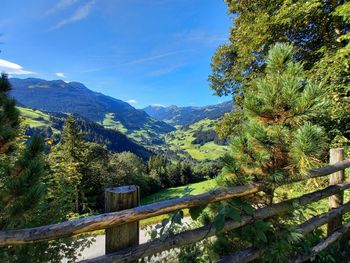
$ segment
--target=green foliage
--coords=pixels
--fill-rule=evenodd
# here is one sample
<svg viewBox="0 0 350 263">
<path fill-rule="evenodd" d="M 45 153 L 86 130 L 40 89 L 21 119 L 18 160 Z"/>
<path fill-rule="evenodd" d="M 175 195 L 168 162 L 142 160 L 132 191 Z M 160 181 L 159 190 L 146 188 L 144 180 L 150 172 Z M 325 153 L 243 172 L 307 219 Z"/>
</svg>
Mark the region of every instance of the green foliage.
<svg viewBox="0 0 350 263">
<path fill-rule="evenodd" d="M 60 209 L 56 209 L 54 201 L 57 193 L 52 193 L 52 198 L 49 197 L 50 190 L 46 180 L 46 166 L 43 155 L 44 147 L 42 140 L 37 137 L 32 137 L 25 147 L 18 143 L 19 129 L 19 114 L 15 106 L 15 102 L 7 96 L 10 88 L 6 75 L 2 75 L 0 82 L 0 149 L 0 228 L 1 230 L 31 227 L 55 223 L 65 218 L 65 214 L 62 214 Z M 76 260 L 78 255 L 75 250 L 79 247 L 83 247 L 90 244 L 83 239 L 79 238 L 69 238 L 67 239 L 61 239 L 51 242 L 43 242 L 39 244 L 27 245 L 7 246 L 0 248 L 0 257 L 2 262 L 60 262 L 64 257 L 68 260 Z M 21 141 L 25 141 L 22 137 Z"/>
<path fill-rule="evenodd" d="M 193 207 L 189 209 L 189 213 L 191 217 L 193 220 L 197 220 L 203 211 L 206 207 L 207 206 L 200 206 L 196 207 Z"/>
<path fill-rule="evenodd" d="M 69 115 L 66 120 L 62 134 L 61 143 L 53 148 L 49 158 L 52 171 L 50 181 L 54 183 L 52 186 L 54 189 L 63 191 L 61 196 L 68 206 L 75 206 L 70 208 L 68 207 L 65 209 L 79 213 L 85 210 L 85 197 L 82 188 L 83 177 L 86 163 L 84 159 L 86 145 L 83 140 L 82 135 L 73 117 Z"/>
<path fill-rule="evenodd" d="M 350 137 L 349 116 L 350 109 L 349 104 L 349 57 L 350 53 L 349 36 L 349 3 L 345 1 L 318 0 L 304 1 L 300 0 L 296 1 L 285 0 L 271 1 L 264 0 L 252 1 L 242 1 L 226 0 L 229 14 L 233 16 L 234 24 L 231 28 L 229 42 L 219 47 L 212 59 L 212 73 L 209 79 L 213 90 L 219 95 L 233 94 L 236 105 L 236 111 L 241 111 L 246 91 L 254 88 L 255 79 L 263 74 L 265 67 L 265 59 L 271 46 L 280 42 L 292 43 L 296 50 L 293 58 L 303 63 L 304 72 L 302 77 L 322 82 L 333 90 L 328 96 L 332 107 L 326 108 L 319 108 L 315 120 L 323 127 L 334 146 L 341 146 L 347 143 Z M 218 133 L 227 136 L 234 134 L 237 125 L 243 122 L 244 118 L 236 118 L 240 113 L 225 116 L 223 123 L 218 125 Z"/>
<path fill-rule="evenodd" d="M 321 128 L 309 122 L 321 107 L 326 107 L 325 98 L 327 90 L 322 86 L 303 79 L 303 72 L 301 64 L 293 60 L 294 55 L 292 46 L 284 44 L 277 44 L 270 51 L 266 62 L 265 76 L 256 80 L 250 89 L 246 91 L 243 106 L 243 112 L 246 119 L 241 128 L 241 133 L 232 140 L 230 155 L 224 159 L 226 165 L 224 171 L 226 180 L 236 184 L 243 184 L 253 180 L 263 180 L 271 185 L 265 192 L 271 200 L 275 186 L 296 177 L 303 176 L 309 168 L 318 165 L 327 145 L 324 134 Z"/>
<path fill-rule="evenodd" d="M 15 163 L 9 165 L 4 169 L 2 169 L 3 172 L 1 180 L 2 184 L 2 190 L 0 194 L 1 220 L 0 225 L 6 226 L 6 228 L 19 228 L 31 225 L 35 213 L 45 193 L 45 189 L 42 180 L 44 173 L 44 168 L 42 155 L 43 149 L 43 144 L 41 140 L 37 138 L 33 138 L 29 145 L 20 155 Z"/>
<path fill-rule="evenodd" d="M 11 144 L 17 135 L 19 131 L 18 132 L 19 124 L 19 113 L 15 106 L 15 100 L 8 98 L 8 94 L 11 89 L 11 86 L 8 80 L 8 76 L 3 73 L 0 79 L 0 122 L 1 126 L 0 133 L 0 154 L 6 153 L 10 149 Z"/>
</svg>

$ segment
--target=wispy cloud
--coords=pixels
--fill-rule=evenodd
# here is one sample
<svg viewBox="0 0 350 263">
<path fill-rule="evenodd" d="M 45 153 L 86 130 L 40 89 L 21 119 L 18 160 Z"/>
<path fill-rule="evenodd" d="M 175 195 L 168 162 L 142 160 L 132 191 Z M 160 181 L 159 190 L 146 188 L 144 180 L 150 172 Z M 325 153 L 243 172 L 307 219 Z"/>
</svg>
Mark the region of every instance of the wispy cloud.
<svg viewBox="0 0 350 263">
<path fill-rule="evenodd" d="M 138 102 L 138 101 L 134 99 L 130 99 L 126 101 L 127 103 L 132 104 L 137 104 Z"/>
<path fill-rule="evenodd" d="M 217 45 L 218 43 L 222 43 L 226 41 L 227 41 L 228 36 L 218 34 L 214 32 L 208 32 L 204 30 L 196 29 L 198 30 L 189 30 L 175 33 L 173 36 L 177 41 L 192 42 L 196 42 L 196 43 L 200 42 L 202 44 L 213 44 Z"/>
<path fill-rule="evenodd" d="M 143 64 L 149 62 L 150 62 L 168 57 L 174 55 L 181 53 L 185 53 L 193 51 L 192 49 L 183 49 L 185 50 L 181 50 L 173 51 L 156 55 L 151 56 L 138 59 L 126 63 L 123 65 L 132 65 Z"/>
<path fill-rule="evenodd" d="M 6 60 L 0 59 L 0 71 L 2 71 L 12 75 L 25 75 L 36 74 L 35 72 L 24 70 L 22 66 L 12 62 Z"/>
<path fill-rule="evenodd" d="M 64 73 L 62 72 L 59 72 L 55 73 L 55 75 L 61 78 L 65 78 L 66 77 Z"/>
<path fill-rule="evenodd" d="M 173 72 L 182 67 L 186 64 L 182 63 L 178 64 L 172 63 L 170 63 L 170 64 L 154 70 L 151 71 L 146 75 L 152 77 L 157 77 L 161 76 L 166 75 Z"/>
<path fill-rule="evenodd" d="M 62 27 L 67 25 L 84 19 L 89 16 L 90 12 L 91 14 L 92 9 L 96 2 L 94 1 L 96 0 L 92 0 L 83 5 L 79 6 L 76 10 L 73 15 L 60 21 L 56 26 L 51 29 L 54 30 L 59 29 Z"/>
<path fill-rule="evenodd" d="M 73 5 L 79 1 L 80 0 L 60 0 L 58 1 L 57 1 L 56 5 L 55 5 L 50 9 L 46 12 L 46 15 L 50 15 L 57 12 L 69 7 Z"/>
</svg>

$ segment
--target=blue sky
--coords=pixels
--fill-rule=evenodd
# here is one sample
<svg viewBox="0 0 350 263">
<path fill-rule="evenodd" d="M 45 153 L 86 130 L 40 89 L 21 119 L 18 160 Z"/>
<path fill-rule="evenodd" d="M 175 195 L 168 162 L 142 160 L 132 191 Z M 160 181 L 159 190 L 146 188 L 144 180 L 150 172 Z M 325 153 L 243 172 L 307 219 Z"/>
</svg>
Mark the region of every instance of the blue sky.
<svg viewBox="0 0 350 263">
<path fill-rule="evenodd" d="M 188 106 L 213 104 L 230 99 L 213 96 L 207 81 L 210 70 L 210 61 L 216 47 L 228 40 L 229 28 L 232 24 L 227 14 L 226 6 L 223 0 L 55 0 L 14 0 L 1 2 L 0 32 L 1 38 L 0 70 L 6 70 L 11 76 L 24 78 L 33 77 L 48 79 L 62 79 L 66 81 L 78 81 L 84 83 L 88 88 L 125 101 L 138 108 L 153 104 Z"/>
</svg>

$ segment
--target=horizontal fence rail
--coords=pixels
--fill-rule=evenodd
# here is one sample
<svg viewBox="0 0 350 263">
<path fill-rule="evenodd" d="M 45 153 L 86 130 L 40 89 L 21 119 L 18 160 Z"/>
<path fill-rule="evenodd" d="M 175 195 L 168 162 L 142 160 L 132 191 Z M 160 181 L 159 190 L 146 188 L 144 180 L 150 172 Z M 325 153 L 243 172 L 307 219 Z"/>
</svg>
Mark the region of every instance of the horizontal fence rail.
<svg viewBox="0 0 350 263">
<path fill-rule="evenodd" d="M 339 240 L 349 231 L 350 227 L 350 222 L 349 222 L 334 232 L 329 236 L 329 237 L 322 241 L 311 249 L 311 253 L 307 255 L 298 257 L 289 261 L 288 263 L 301 263 L 306 261 L 310 259 L 321 252 L 325 249 Z"/>
<path fill-rule="evenodd" d="M 314 217 L 299 225 L 297 231 L 303 235 L 305 235 L 317 228 L 328 223 L 335 218 L 346 213 L 350 211 L 350 201 L 344 205 L 336 209 L 332 210 L 328 212 Z M 227 256 L 220 260 L 215 263 L 245 263 L 250 262 L 258 258 L 263 254 L 263 250 L 260 250 L 252 248 L 250 248 L 243 250 L 239 251 L 231 255 Z M 310 255 L 299 257 L 290 261 L 291 262 L 303 262 L 310 258 L 314 254 Z"/>
<path fill-rule="evenodd" d="M 170 237 L 164 240 L 156 240 L 110 254 L 89 260 L 82 261 L 82 263 L 98 263 L 125 262 L 132 261 L 144 257 L 150 256 L 166 250 L 191 244 L 212 236 L 217 234 L 215 227 L 211 225 L 207 225 L 193 230 L 188 230 Z M 300 197 L 281 202 L 264 208 L 257 209 L 253 216 L 242 216 L 241 222 L 234 221 L 230 220 L 226 221 L 224 228 L 221 232 L 226 232 L 243 226 L 251 223 L 256 220 L 260 220 L 287 213 L 291 210 L 296 203 L 302 206 L 312 203 L 333 195 L 339 192 L 350 188 L 350 182 L 346 182 L 342 184 L 330 186 L 322 190 L 307 194 Z M 308 223 L 303 226 L 307 231 L 309 226 L 313 226 L 319 224 L 323 225 L 340 214 L 350 211 L 350 202 L 346 206 L 330 212 L 327 218 L 321 217 L 313 222 Z"/>
<path fill-rule="evenodd" d="M 264 183 L 256 183 L 247 185 L 233 187 L 231 188 L 214 190 L 207 193 L 168 200 L 121 211 L 92 216 L 50 225 L 18 230 L 14 230 L 0 231 L 0 246 L 9 245 L 15 245 L 33 243 L 67 237 L 96 230 L 105 229 L 115 226 L 133 222 L 164 214 L 167 214 L 179 210 L 208 204 L 209 203 L 221 201 L 253 194 L 261 191 L 264 187 Z M 301 178 L 297 181 L 324 176 L 337 172 L 350 167 L 350 160 L 345 160 L 335 164 L 316 169 L 310 169 L 308 178 Z"/>
</svg>

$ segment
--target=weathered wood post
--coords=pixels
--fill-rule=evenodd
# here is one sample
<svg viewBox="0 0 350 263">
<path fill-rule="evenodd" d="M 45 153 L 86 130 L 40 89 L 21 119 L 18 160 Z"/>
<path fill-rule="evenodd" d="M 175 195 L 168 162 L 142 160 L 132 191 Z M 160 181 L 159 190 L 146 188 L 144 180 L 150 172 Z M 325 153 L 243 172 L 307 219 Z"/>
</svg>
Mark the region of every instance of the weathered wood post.
<svg viewBox="0 0 350 263">
<path fill-rule="evenodd" d="M 105 241 L 105 253 L 107 254 L 112 253 L 125 248 L 139 244 L 139 222 L 137 221 L 106 229 Z M 126 186 L 114 188 L 107 188 L 105 191 L 105 212 L 111 212 L 123 210 L 139 206 L 140 200 L 140 192 L 138 186 L 133 185 L 131 186 Z"/>
<path fill-rule="evenodd" d="M 343 203 L 343 198 L 344 194 L 343 191 L 342 191 L 330 197 L 329 198 L 329 209 L 331 210 L 340 207 Z M 342 148 L 338 148 L 334 149 L 330 149 L 330 164 L 334 164 L 336 163 L 344 160 L 344 149 Z M 346 171 L 342 170 L 331 174 L 329 182 L 330 185 L 334 185 L 336 184 L 343 183 L 345 179 L 345 172 Z M 333 231 L 342 225 L 342 216 L 340 215 L 333 220 L 328 223 L 327 234 L 328 236 L 333 233 Z"/>
</svg>

